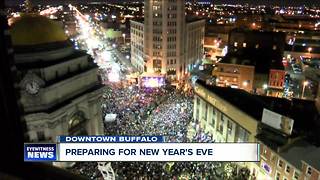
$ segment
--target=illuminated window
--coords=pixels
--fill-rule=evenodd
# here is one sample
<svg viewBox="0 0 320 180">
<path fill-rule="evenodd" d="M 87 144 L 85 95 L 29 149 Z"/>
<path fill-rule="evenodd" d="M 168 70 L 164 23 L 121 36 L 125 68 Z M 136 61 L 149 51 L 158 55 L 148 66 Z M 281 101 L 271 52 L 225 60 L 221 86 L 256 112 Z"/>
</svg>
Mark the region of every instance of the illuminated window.
<svg viewBox="0 0 320 180">
<path fill-rule="evenodd" d="M 276 50 L 277 48 L 277 46 L 275 45 L 273 45 L 273 50 Z"/>
<path fill-rule="evenodd" d="M 237 47 L 238 43 L 236 42 L 234 42 L 234 46 Z"/>
<path fill-rule="evenodd" d="M 255 49 L 259 48 L 259 44 L 256 44 L 255 48 L 257 48 Z"/>
<path fill-rule="evenodd" d="M 231 135 L 233 126 L 231 121 L 228 121 L 227 128 L 228 126 L 228 134 Z"/>
<path fill-rule="evenodd" d="M 245 43 L 243 43 L 243 47 L 246 47 L 248 45 Z"/>
</svg>

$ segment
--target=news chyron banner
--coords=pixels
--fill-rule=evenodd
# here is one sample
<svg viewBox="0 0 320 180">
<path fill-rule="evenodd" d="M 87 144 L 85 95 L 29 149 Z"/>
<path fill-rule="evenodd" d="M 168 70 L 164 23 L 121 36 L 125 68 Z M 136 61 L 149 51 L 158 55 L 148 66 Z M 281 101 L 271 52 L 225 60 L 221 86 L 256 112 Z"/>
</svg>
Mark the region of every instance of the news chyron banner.
<svg viewBox="0 0 320 180">
<path fill-rule="evenodd" d="M 255 162 L 259 161 L 259 144 L 255 143 L 175 143 L 165 142 L 165 136 L 59 136 L 56 143 L 45 144 L 25 143 L 24 148 L 24 161 L 58 161 L 62 162 L 71 161 L 151 161 L 216 161 L 249 162 Z"/>
</svg>

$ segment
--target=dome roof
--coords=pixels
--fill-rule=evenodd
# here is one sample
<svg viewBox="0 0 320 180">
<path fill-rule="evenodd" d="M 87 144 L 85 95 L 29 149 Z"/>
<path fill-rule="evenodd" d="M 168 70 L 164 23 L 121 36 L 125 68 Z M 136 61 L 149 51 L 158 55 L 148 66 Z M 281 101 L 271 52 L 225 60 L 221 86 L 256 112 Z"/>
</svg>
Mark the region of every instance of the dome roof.
<svg viewBox="0 0 320 180">
<path fill-rule="evenodd" d="M 44 44 L 63 41 L 67 40 L 67 36 L 66 36 L 62 27 L 56 22 L 44 16 L 33 14 L 26 14 L 14 20 L 10 29 L 11 39 L 12 37 L 12 42 L 14 46 L 18 46 L 33 45 Z"/>
</svg>

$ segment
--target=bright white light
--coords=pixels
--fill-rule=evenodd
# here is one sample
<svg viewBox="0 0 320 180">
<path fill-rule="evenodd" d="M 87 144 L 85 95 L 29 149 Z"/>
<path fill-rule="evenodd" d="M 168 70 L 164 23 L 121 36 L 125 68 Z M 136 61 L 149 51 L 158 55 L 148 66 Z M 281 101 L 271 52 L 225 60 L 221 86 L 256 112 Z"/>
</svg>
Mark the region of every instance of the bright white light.
<svg viewBox="0 0 320 180">
<path fill-rule="evenodd" d="M 246 81 L 245 82 L 244 80 L 243 85 L 245 88 L 248 84 L 248 82 Z"/>
<path fill-rule="evenodd" d="M 109 81 L 114 82 L 119 82 L 120 80 L 120 78 L 119 73 L 115 72 L 116 71 L 111 71 L 108 75 L 108 77 Z"/>
<path fill-rule="evenodd" d="M 267 84 L 263 84 L 263 89 L 267 89 L 268 87 L 268 85 Z"/>
<path fill-rule="evenodd" d="M 116 48 L 116 44 L 112 44 L 112 47 L 115 48 Z"/>
<path fill-rule="evenodd" d="M 126 55 L 126 59 L 129 59 L 131 57 L 128 55 Z"/>
</svg>

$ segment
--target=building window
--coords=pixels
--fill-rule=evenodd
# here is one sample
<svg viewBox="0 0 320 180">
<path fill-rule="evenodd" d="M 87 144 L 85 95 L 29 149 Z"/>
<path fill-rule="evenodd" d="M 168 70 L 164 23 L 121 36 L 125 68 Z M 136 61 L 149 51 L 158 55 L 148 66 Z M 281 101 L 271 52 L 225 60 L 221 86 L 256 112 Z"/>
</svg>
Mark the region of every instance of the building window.
<svg viewBox="0 0 320 180">
<path fill-rule="evenodd" d="M 223 133 L 224 119 L 224 117 L 223 119 L 224 115 L 222 115 L 219 123 L 218 132 L 220 132 L 222 135 Z"/>
<path fill-rule="evenodd" d="M 280 177 L 282 175 L 278 172 L 276 172 L 275 180 L 276 178 L 276 180 L 280 180 Z"/>
<path fill-rule="evenodd" d="M 249 138 L 249 134 L 250 134 L 248 131 L 241 127 L 242 126 L 237 125 L 236 128 L 236 136 L 237 142 L 248 142 Z"/>
<path fill-rule="evenodd" d="M 274 161 L 276 160 L 276 156 L 272 153 L 271 154 L 271 161 L 275 162 Z"/>
<path fill-rule="evenodd" d="M 298 180 L 300 176 L 299 172 L 295 171 L 294 173 L 293 180 Z"/>
<path fill-rule="evenodd" d="M 310 176 L 311 176 L 312 172 L 312 168 L 310 167 L 308 167 L 307 170 L 306 174 Z"/>
<path fill-rule="evenodd" d="M 267 153 L 267 149 L 265 147 L 263 152 L 265 156 Z"/>
<path fill-rule="evenodd" d="M 233 128 L 232 123 L 229 119 L 227 126 L 228 130 L 228 135 L 231 135 L 232 131 L 232 126 Z"/>
<path fill-rule="evenodd" d="M 44 131 L 37 131 L 37 135 L 38 141 L 44 141 L 45 139 L 45 135 Z"/>
<path fill-rule="evenodd" d="M 243 43 L 243 47 L 246 47 L 248 45 L 245 43 Z"/>
<path fill-rule="evenodd" d="M 283 166 L 283 161 L 279 159 L 278 163 L 278 167 L 282 168 Z"/>
<path fill-rule="evenodd" d="M 200 98 L 198 96 L 196 102 L 197 100 L 197 106 L 200 106 Z"/>
<path fill-rule="evenodd" d="M 199 107 L 197 107 L 196 110 L 196 121 L 200 120 L 199 119 L 200 115 Z"/>
<path fill-rule="evenodd" d="M 237 47 L 238 45 L 238 43 L 236 42 L 234 42 L 234 46 Z"/>
<path fill-rule="evenodd" d="M 258 49 L 259 48 L 259 44 L 256 44 L 255 48 Z"/>
<path fill-rule="evenodd" d="M 204 119 L 207 121 L 208 108 L 208 104 L 206 102 L 205 109 L 205 115 Z"/>
<path fill-rule="evenodd" d="M 217 109 L 213 108 L 212 113 L 212 119 L 211 123 L 213 127 L 215 126 L 216 114 L 216 110 Z"/>
<path fill-rule="evenodd" d="M 277 48 L 277 46 L 275 45 L 273 45 L 273 50 L 276 50 Z"/>
<path fill-rule="evenodd" d="M 286 173 L 290 173 L 290 166 L 288 164 L 286 167 Z"/>
</svg>

